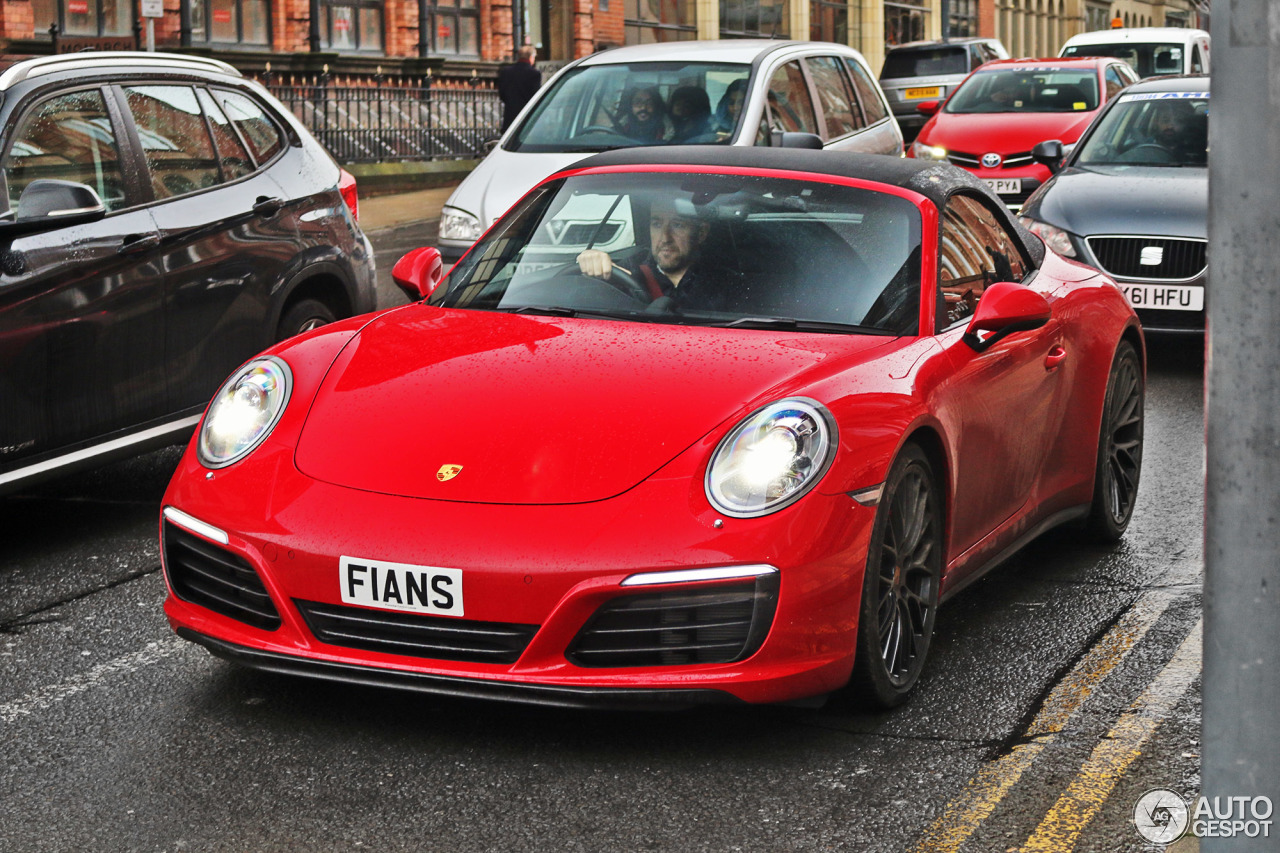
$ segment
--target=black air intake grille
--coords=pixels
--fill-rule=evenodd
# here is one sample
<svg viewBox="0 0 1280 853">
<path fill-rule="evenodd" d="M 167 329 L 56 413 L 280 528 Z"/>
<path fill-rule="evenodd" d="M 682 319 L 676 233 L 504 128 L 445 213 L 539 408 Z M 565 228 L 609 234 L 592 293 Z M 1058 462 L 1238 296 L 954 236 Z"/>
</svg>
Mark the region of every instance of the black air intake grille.
<svg viewBox="0 0 1280 853">
<path fill-rule="evenodd" d="M 575 664 L 586 667 L 627 667 L 725 663 L 746 659 L 759 648 L 770 627 L 777 601 L 778 574 L 771 573 L 751 582 L 717 586 L 702 589 L 624 596 L 606 603 L 590 619 L 568 649 L 567 656 Z"/>
<path fill-rule="evenodd" d="M 281 619 L 257 573 L 244 559 L 165 521 L 163 526 L 166 571 L 175 594 L 181 599 L 263 630 L 274 630 L 280 627 Z"/>
<path fill-rule="evenodd" d="M 296 605 L 316 638 L 332 645 L 371 651 L 450 661 L 510 664 L 518 659 L 539 628 L 535 625 L 474 621 L 295 600 Z"/>
<path fill-rule="evenodd" d="M 1184 280 L 1196 277 L 1206 268 L 1206 240 L 1152 237 L 1089 237 L 1087 243 L 1103 270 L 1114 276 L 1129 279 Z"/>
</svg>

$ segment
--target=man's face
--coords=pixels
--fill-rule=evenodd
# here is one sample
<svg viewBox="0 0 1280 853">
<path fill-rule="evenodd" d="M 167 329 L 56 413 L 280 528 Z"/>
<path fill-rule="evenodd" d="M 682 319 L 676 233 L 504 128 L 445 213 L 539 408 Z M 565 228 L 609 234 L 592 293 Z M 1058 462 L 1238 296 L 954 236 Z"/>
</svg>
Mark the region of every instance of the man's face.
<svg viewBox="0 0 1280 853">
<path fill-rule="evenodd" d="M 1167 111 L 1162 111 L 1154 117 L 1152 128 L 1154 138 L 1162 144 L 1169 145 L 1177 142 L 1181 131 L 1181 123 L 1178 117 Z"/>
<path fill-rule="evenodd" d="M 631 111 L 634 117 L 643 122 L 648 121 L 652 118 L 654 107 L 652 96 L 646 92 L 642 92 L 634 95 L 631 101 Z"/>
<path fill-rule="evenodd" d="M 705 239 L 709 227 L 695 219 L 677 215 L 672 209 L 655 207 L 650 216 L 651 253 L 661 269 L 667 273 L 685 270 L 696 257 L 697 250 Z"/>
</svg>

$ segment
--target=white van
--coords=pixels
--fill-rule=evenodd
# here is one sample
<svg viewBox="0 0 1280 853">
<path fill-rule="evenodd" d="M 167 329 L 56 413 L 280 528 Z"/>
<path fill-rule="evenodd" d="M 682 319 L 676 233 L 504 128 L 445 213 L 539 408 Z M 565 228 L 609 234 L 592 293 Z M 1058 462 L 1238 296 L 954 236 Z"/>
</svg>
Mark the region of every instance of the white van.
<svg viewBox="0 0 1280 853">
<path fill-rule="evenodd" d="M 1105 56 L 1125 59 L 1143 78 L 1165 74 L 1207 74 L 1210 70 L 1210 34 L 1204 30 L 1174 27 L 1143 27 L 1139 28 L 1119 28 L 1082 33 L 1067 40 L 1058 56 L 1066 57 Z"/>
</svg>

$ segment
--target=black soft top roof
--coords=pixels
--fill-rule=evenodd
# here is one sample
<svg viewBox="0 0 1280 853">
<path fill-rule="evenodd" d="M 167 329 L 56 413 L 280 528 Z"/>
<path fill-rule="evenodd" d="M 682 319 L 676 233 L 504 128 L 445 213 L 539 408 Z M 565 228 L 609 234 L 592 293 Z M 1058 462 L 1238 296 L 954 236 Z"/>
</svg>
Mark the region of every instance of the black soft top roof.
<svg viewBox="0 0 1280 853">
<path fill-rule="evenodd" d="M 796 171 L 879 182 L 919 193 L 941 210 L 951 195 L 961 192 L 985 197 L 992 209 L 1022 241 L 1036 267 L 1042 262 L 1045 250 L 1042 242 L 1023 228 L 986 184 L 964 170 L 946 163 L 926 162 L 892 156 L 824 150 L 743 146 L 728 147 L 699 145 L 624 148 L 599 154 L 574 164 L 573 169 L 610 166 L 653 165 L 754 168 Z"/>
</svg>

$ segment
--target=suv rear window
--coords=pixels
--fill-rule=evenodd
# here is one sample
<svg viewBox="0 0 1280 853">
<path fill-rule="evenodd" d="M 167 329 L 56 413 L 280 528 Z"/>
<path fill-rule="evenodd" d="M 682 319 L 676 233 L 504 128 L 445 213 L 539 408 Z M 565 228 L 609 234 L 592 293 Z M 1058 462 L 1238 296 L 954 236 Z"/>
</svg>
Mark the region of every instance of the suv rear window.
<svg viewBox="0 0 1280 853">
<path fill-rule="evenodd" d="M 963 46 L 955 46 L 891 51 L 887 56 L 879 79 L 919 77 L 952 74 L 964 74 L 970 71 L 967 56 L 967 49 Z"/>
</svg>

